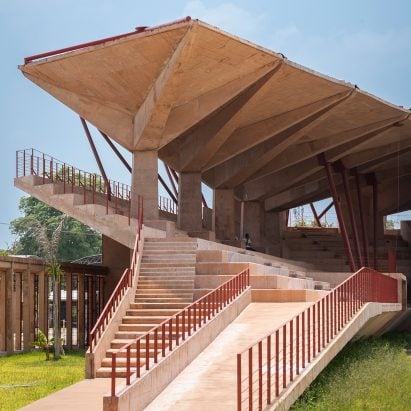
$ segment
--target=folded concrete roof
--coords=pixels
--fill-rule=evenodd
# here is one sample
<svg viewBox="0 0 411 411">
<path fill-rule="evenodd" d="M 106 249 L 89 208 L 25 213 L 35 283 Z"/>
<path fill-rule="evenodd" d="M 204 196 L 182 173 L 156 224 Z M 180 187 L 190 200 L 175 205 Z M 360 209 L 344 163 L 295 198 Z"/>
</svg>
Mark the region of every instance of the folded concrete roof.
<svg viewBox="0 0 411 411">
<path fill-rule="evenodd" d="M 30 61 L 19 67 L 24 75 L 129 150 L 158 150 L 160 158 L 179 171 L 202 173 L 203 181 L 214 188 L 234 188 L 238 196 L 247 200 L 263 200 L 267 209 L 281 209 L 328 196 L 324 173 L 316 158 L 323 152 L 328 161 L 342 160 L 346 167 L 357 168 L 360 173 L 376 172 L 380 180 L 410 175 L 411 123 L 409 110 L 391 104 L 360 90 L 354 85 L 322 75 L 288 60 L 281 55 L 248 42 L 200 21 L 187 18 L 179 22 L 106 40 Z"/>
</svg>

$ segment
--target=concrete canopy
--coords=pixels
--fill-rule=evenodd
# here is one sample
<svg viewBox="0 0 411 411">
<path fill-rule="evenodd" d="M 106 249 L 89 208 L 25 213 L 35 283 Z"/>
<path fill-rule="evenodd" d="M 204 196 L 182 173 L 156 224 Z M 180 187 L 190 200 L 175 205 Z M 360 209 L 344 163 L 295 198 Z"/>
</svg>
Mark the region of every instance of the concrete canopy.
<svg viewBox="0 0 411 411">
<path fill-rule="evenodd" d="M 411 128 L 410 111 L 383 101 L 360 90 L 354 85 L 319 74 L 288 60 L 283 56 L 238 38 L 200 21 L 188 19 L 140 32 L 128 36 L 29 62 L 19 67 L 25 76 L 69 107 L 130 151 L 157 150 L 160 158 L 180 172 L 200 172 L 204 182 L 214 188 L 234 189 L 239 198 L 264 201 L 266 209 L 282 209 L 329 196 L 324 174 L 317 160 L 317 154 L 324 153 L 327 162 L 341 160 L 347 168 L 357 168 L 360 173 L 376 172 L 381 180 L 393 178 L 393 159 L 401 160 L 401 167 L 410 167 Z"/>
</svg>

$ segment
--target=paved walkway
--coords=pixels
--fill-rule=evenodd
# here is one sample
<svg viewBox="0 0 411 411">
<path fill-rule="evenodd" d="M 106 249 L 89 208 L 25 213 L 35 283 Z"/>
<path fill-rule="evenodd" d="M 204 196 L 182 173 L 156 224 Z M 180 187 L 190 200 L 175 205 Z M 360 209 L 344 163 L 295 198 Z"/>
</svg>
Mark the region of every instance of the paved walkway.
<svg viewBox="0 0 411 411">
<path fill-rule="evenodd" d="M 83 410 L 92 411 L 101 411 L 103 408 L 103 396 L 110 392 L 110 379 L 98 378 L 100 379 L 89 379 L 81 381 L 42 399 L 34 402 L 20 409 L 26 411 L 67 411 L 79 411 Z"/>
<path fill-rule="evenodd" d="M 308 306 L 313 303 L 251 303 L 236 320 L 232 323 L 183 371 L 177 377 L 144 411 L 217 411 L 222 410 L 227 411 L 236 410 L 236 354 L 256 341 Z"/>
</svg>

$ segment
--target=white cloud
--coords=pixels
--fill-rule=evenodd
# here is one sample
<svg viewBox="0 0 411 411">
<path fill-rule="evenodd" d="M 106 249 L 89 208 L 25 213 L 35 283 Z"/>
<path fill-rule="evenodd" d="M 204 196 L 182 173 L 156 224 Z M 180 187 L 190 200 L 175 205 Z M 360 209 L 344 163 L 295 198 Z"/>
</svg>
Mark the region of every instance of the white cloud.
<svg viewBox="0 0 411 411">
<path fill-rule="evenodd" d="M 233 34 L 247 38 L 254 37 L 259 30 L 264 19 L 264 15 L 255 15 L 246 10 L 239 7 L 231 2 L 222 3 L 214 7 L 207 7 L 202 0 L 191 0 L 185 6 L 183 12 L 184 15 L 189 15 L 193 18 L 202 20 L 206 22 Z"/>
</svg>

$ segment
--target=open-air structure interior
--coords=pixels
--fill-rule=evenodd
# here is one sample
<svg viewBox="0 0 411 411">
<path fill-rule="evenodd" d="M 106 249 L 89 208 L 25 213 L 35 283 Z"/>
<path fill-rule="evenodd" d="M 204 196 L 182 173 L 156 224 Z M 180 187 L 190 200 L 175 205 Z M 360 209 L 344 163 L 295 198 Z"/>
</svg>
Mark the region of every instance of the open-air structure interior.
<svg viewBox="0 0 411 411">
<path fill-rule="evenodd" d="M 45 399 L 65 410 L 94 402 L 105 409 L 207 410 L 287 409 L 338 351 L 355 335 L 370 335 L 407 322 L 406 277 L 411 275 L 411 223 L 403 221 L 400 230 L 389 233 L 383 229 L 386 215 L 411 209 L 411 112 L 362 91 L 357 86 L 322 75 L 288 60 L 285 56 L 263 48 L 190 17 L 154 28 L 139 27 L 133 32 L 26 58 L 20 69 L 24 76 L 79 115 L 102 176 L 87 172 L 32 149 L 17 152 L 15 186 L 103 233 L 103 264 L 109 271 L 105 280 L 105 308 L 89 335 L 86 370 L 87 378 L 104 379 L 107 383 L 89 384 L 89 396 L 59 395 Z M 119 183 L 108 179 L 87 123 L 94 125 L 131 173 L 131 184 Z M 318 228 L 287 228 L 290 208 L 311 204 Z M 336 211 L 337 228 L 321 227 L 321 218 L 331 207 Z M 113 141 L 133 153 L 131 165 L 120 155 Z M 202 182 L 213 190 L 213 203 L 208 205 L 202 193 Z M 328 198 L 331 205 L 319 213 L 311 203 Z M 159 174 L 159 159 L 164 163 L 167 176 Z M 166 189 L 166 198 L 159 196 L 159 183 Z M 253 241 L 244 250 L 246 232 Z"/>
</svg>

